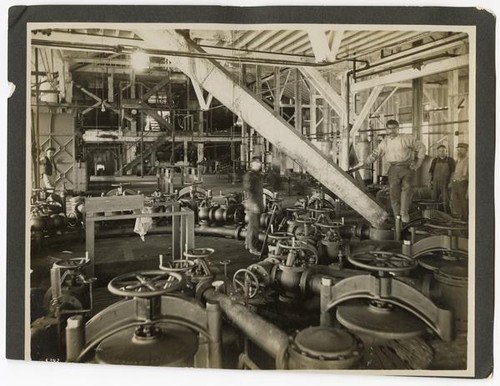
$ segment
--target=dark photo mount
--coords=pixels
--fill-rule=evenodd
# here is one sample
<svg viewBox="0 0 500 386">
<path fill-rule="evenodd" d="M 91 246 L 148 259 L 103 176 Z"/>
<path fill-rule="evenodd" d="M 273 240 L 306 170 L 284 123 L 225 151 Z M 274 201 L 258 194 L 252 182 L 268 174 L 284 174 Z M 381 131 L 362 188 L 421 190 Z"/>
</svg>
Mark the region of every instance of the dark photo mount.
<svg viewBox="0 0 500 386">
<path fill-rule="evenodd" d="M 26 116 L 29 108 L 26 104 L 28 23 L 194 23 L 249 24 L 290 24 L 298 28 L 303 24 L 336 24 L 442 26 L 476 26 L 476 55 L 475 72 L 469 75 L 475 77 L 475 111 L 475 178 L 476 182 L 475 201 L 469 204 L 475 206 L 475 245 L 469 245 L 475 252 L 475 285 L 474 378 L 484 378 L 490 376 L 493 370 L 494 233 L 494 197 L 495 106 L 495 17 L 486 11 L 473 8 L 407 7 L 265 7 L 247 8 L 206 6 L 54 6 L 11 7 L 9 15 L 8 80 L 16 85 L 16 90 L 8 102 L 8 133 L 7 216 L 10 220 L 7 232 L 7 251 L 6 258 L 7 270 L 6 353 L 8 359 L 25 359 L 25 311 L 28 306 L 25 293 L 26 263 L 25 249 L 28 238 L 24 217 L 18 214 L 27 212 L 26 201 L 18 198 L 26 196 L 26 170 L 30 168 L 30 161 L 26 159 Z"/>
</svg>

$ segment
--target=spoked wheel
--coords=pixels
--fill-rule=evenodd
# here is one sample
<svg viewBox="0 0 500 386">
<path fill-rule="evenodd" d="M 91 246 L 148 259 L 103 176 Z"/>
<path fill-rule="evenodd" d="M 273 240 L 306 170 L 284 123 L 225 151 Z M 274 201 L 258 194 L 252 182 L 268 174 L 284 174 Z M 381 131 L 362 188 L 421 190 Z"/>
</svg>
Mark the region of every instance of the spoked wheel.
<svg viewBox="0 0 500 386">
<path fill-rule="evenodd" d="M 240 269 L 234 274 L 233 279 L 233 285 L 236 291 L 244 294 L 246 293 L 249 298 L 254 298 L 257 294 L 260 287 L 260 283 L 257 277 L 254 273 L 247 269 Z"/>
<path fill-rule="evenodd" d="M 151 271 L 142 271 L 121 275 L 111 280 L 108 285 L 108 289 L 111 293 L 119 296 L 128 297 L 148 298 L 158 296 L 177 291 L 182 286 L 184 281 L 182 276 L 176 272 L 167 272 L 156 270 Z"/>
<path fill-rule="evenodd" d="M 55 262 L 54 265 L 56 268 L 65 269 L 79 269 L 86 265 L 89 261 L 90 260 L 86 257 L 77 257 L 79 258 L 62 259 Z"/>
<path fill-rule="evenodd" d="M 191 260 L 183 259 L 177 259 L 179 260 L 175 260 L 169 261 L 164 264 L 160 264 L 159 269 L 166 272 L 173 273 L 171 272 L 180 273 L 185 273 L 191 270 L 195 267 L 195 262 Z"/>
<path fill-rule="evenodd" d="M 282 251 L 292 252 L 296 253 L 298 258 L 303 262 L 309 265 L 316 264 L 318 263 L 318 252 L 316 248 L 309 243 L 304 241 L 296 240 L 283 240 L 278 243 L 277 253 L 279 254 Z"/>
<path fill-rule="evenodd" d="M 412 269 L 417 266 L 417 261 L 411 257 L 402 254 L 384 251 L 372 251 L 368 252 L 362 252 L 356 253 L 348 257 L 349 262 L 355 266 L 361 268 L 368 270 L 382 272 L 404 272 Z"/>
</svg>

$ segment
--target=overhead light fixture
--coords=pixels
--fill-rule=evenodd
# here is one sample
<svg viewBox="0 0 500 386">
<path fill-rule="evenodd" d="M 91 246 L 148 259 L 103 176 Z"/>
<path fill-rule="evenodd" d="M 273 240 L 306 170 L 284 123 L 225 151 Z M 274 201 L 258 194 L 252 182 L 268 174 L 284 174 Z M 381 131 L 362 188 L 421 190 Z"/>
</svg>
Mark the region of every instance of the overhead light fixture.
<svg viewBox="0 0 500 386">
<path fill-rule="evenodd" d="M 106 110 L 104 102 L 104 100 L 101 104 L 101 112 L 105 112 Z"/>
<path fill-rule="evenodd" d="M 134 51 L 131 55 L 131 64 L 133 68 L 137 71 L 141 71 L 148 68 L 149 66 L 149 55 L 147 54 L 143 51 Z"/>
</svg>

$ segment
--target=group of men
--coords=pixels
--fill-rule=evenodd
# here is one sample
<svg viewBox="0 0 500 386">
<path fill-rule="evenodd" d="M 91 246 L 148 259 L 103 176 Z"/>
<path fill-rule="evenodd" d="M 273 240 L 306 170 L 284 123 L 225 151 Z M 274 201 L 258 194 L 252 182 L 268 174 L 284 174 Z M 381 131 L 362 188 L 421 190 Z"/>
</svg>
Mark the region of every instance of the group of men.
<svg viewBox="0 0 500 386">
<path fill-rule="evenodd" d="M 438 156 L 432 160 L 429 170 L 433 201 L 442 202 L 444 212 L 452 213 L 462 220 L 468 220 L 468 145 L 460 142 L 457 146 L 457 158 L 456 162 L 452 157 L 447 156 L 447 148 L 443 145 L 439 145 L 437 149 Z"/>
<path fill-rule="evenodd" d="M 399 133 L 399 123 L 395 120 L 389 120 L 386 124 L 387 134 L 384 138 L 368 157 L 356 166 L 361 167 L 368 166 L 382 156 L 389 165 L 388 174 L 390 199 L 394 217 L 400 216 L 402 222 L 407 224 L 410 220 L 410 207 L 412 200 L 414 177 L 416 172 L 422 165 L 425 158 L 426 146 L 412 135 Z M 446 147 L 442 144 L 437 147 L 437 157 L 432 160 L 429 170 L 432 199 L 441 204 L 443 211 L 451 214 L 458 219 L 468 221 L 468 145 L 460 142 L 457 146 L 457 161 L 448 156 Z M 245 245 L 252 254 L 259 254 L 258 241 L 260 213 L 264 210 L 262 196 L 262 180 L 260 173 L 262 165 L 259 157 L 253 157 L 251 163 L 251 168 L 244 177 L 244 189 L 247 195 L 246 206 L 246 212 L 249 220 Z"/>
<path fill-rule="evenodd" d="M 413 186 L 415 173 L 422 165 L 425 158 L 426 146 L 411 134 L 400 134 L 399 129 L 399 123 L 395 120 L 389 120 L 386 124 L 387 134 L 371 154 L 356 166 L 361 167 L 367 166 L 383 156 L 390 166 L 388 170 L 389 190 L 392 209 L 395 217 L 400 216 L 402 222 L 407 224 L 410 220 L 409 210 L 412 200 Z M 443 211 L 451 214 L 460 220 L 467 221 L 468 217 L 468 145 L 460 142 L 457 146 L 457 161 L 448 156 L 446 147 L 442 144 L 437 147 L 437 157 L 432 160 L 429 170 L 432 195 L 432 200 L 441 204 Z M 261 170 L 262 165 L 260 157 L 253 157 L 250 166 L 250 170 L 244 175 L 243 186 L 247 196 L 246 202 L 246 211 L 248 222 L 245 246 L 252 254 L 259 255 L 259 225 L 260 215 L 264 209 Z"/>
<path fill-rule="evenodd" d="M 389 120 L 386 124 L 387 134 L 374 151 L 363 161 L 358 164 L 359 167 L 367 166 L 383 156 L 389 165 L 388 174 L 390 198 L 393 211 L 395 217 L 400 216 L 403 223 L 408 223 L 410 220 L 409 211 L 412 199 L 414 174 L 422 166 L 426 149 L 424 144 L 412 135 L 399 133 L 399 123 L 395 120 Z M 446 155 L 447 149 L 443 144 L 437 147 L 438 156 L 432 160 L 429 170 L 433 201 L 441 203 L 443 211 L 451 214 L 455 217 L 465 221 L 468 219 L 468 145 L 460 142 L 457 146 L 457 161 Z"/>
</svg>

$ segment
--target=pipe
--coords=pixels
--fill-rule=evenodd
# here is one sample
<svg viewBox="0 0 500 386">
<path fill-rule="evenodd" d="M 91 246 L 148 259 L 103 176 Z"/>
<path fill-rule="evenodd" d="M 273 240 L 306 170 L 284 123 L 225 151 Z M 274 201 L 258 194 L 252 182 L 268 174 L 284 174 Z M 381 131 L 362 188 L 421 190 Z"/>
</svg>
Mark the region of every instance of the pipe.
<svg viewBox="0 0 500 386">
<path fill-rule="evenodd" d="M 173 50 L 165 50 L 141 48 L 146 54 L 157 57 L 167 57 L 172 56 L 192 58 L 197 58 L 229 61 L 247 64 L 254 64 L 271 65 L 282 67 L 286 66 L 293 67 L 304 67 L 323 68 L 353 60 L 349 58 L 321 63 L 303 61 L 281 60 L 266 58 L 236 57 L 231 55 L 212 54 L 200 51 L 196 52 L 184 52 Z M 60 41 L 46 41 L 38 39 L 32 39 L 32 45 L 37 48 L 41 47 L 82 50 L 89 51 L 98 52 L 117 53 L 123 55 L 133 53 L 133 48 L 117 48 L 113 46 L 104 44 L 92 44 L 71 43 Z"/>
<path fill-rule="evenodd" d="M 66 362 L 76 362 L 78 357 L 82 350 L 85 345 L 85 325 L 83 322 L 83 315 L 75 315 L 68 318 L 67 322 L 66 331 Z"/>
<path fill-rule="evenodd" d="M 276 359 L 283 355 L 288 346 L 288 335 L 283 331 L 274 325 L 270 323 L 243 305 L 232 301 L 227 295 L 217 292 L 213 289 L 208 289 L 203 295 L 206 300 L 212 302 L 218 302 L 222 310 L 228 319 L 232 322 L 253 342 L 265 352 L 273 358 Z"/>
<path fill-rule="evenodd" d="M 231 238 L 238 240 L 244 240 L 246 237 L 247 230 L 239 226 L 231 228 L 221 226 L 217 227 L 203 226 L 195 227 L 194 232 L 196 236 L 205 236 Z M 96 239 L 135 236 L 137 234 L 131 230 L 117 229 L 102 229 L 100 230 L 96 230 Z M 56 235 L 44 241 L 49 243 L 64 242 L 69 242 L 78 240 L 86 236 L 81 232 L 73 232 L 60 235 Z M 168 234 L 172 232 L 172 229 L 171 225 L 166 225 L 162 226 L 157 226 L 151 229 L 148 233 L 148 235 L 153 235 Z M 263 242 L 265 238 L 265 233 L 260 231 L 259 240 Z"/>
<path fill-rule="evenodd" d="M 392 64 L 397 61 L 402 61 L 405 59 L 410 59 L 414 56 L 431 51 L 446 51 L 453 47 L 459 42 L 463 40 L 467 40 L 467 35 L 457 35 L 459 36 L 448 37 L 444 38 L 439 41 L 434 41 L 419 46 L 415 46 L 407 50 L 408 52 L 403 51 L 398 53 L 383 57 L 380 61 L 371 64 L 366 70 L 371 70 L 371 69 L 380 67 L 385 65 Z M 373 74 L 371 73 L 366 75 L 362 75 L 363 77 Z M 389 68 L 393 69 L 394 65 Z M 404 63 L 400 65 L 408 65 Z"/>
<path fill-rule="evenodd" d="M 210 368 L 222 368 L 222 322 L 220 305 L 216 303 L 207 302 L 206 308 L 207 310 L 207 323 L 210 337 L 209 346 Z"/>
</svg>

